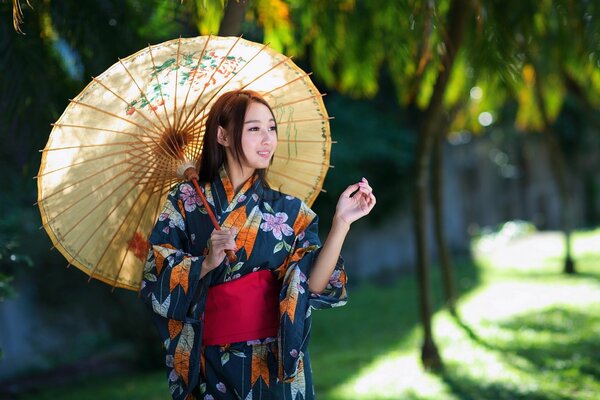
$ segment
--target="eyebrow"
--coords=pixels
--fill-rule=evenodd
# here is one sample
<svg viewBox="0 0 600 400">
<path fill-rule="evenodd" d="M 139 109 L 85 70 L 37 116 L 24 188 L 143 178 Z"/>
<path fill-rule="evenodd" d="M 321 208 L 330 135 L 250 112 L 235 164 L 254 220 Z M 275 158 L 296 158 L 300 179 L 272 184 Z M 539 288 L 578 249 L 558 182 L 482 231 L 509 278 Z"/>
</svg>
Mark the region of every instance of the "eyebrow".
<svg viewBox="0 0 600 400">
<path fill-rule="evenodd" d="M 263 121 L 257 120 L 248 120 L 250 121 L 245 121 L 244 124 L 253 123 L 259 123 Z M 276 121 L 272 118 L 267 122 L 274 122 Z"/>
</svg>

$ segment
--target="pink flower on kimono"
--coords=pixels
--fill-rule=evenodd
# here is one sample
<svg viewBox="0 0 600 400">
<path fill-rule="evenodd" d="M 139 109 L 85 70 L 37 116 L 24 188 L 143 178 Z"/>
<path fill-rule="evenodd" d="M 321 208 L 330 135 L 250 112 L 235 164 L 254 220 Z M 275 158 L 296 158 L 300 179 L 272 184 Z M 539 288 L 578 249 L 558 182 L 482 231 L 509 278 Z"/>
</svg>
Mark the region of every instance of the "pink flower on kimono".
<svg viewBox="0 0 600 400">
<path fill-rule="evenodd" d="M 260 226 L 261 229 L 266 232 L 272 231 L 276 239 L 280 240 L 282 239 L 282 235 L 289 236 L 293 234 L 293 229 L 289 225 L 285 223 L 288 218 L 288 214 L 281 212 L 277 212 L 275 215 L 267 213 L 264 213 L 263 216 L 264 222 Z"/>
<path fill-rule="evenodd" d="M 296 349 L 292 349 L 290 352 L 290 354 L 293 358 L 297 358 L 298 356 L 298 351 Z"/>
<path fill-rule="evenodd" d="M 300 271 L 299 277 L 300 279 L 298 283 L 297 284 L 298 291 L 302 294 L 305 293 L 304 286 L 303 288 L 302 283 L 305 283 L 307 279 L 306 280 L 306 275 L 305 275 L 301 272 Z"/>
<path fill-rule="evenodd" d="M 173 369 L 170 370 L 169 379 L 169 381 L 174 382 L 181 378 L 179 376 L 178 374 L 174 368 L 174 357 L 171 355 L 167 355 L 166 358 L 166 366 Z"/>
<path fill-rule="evenodd" d="M 344 285 L 343 284 L 341 281 L 341 270 L 335 270 L 330 277 L 329 282 L 329 284 L 333 286 L 333 287 L 340 288 Z"/>
<path fill-rule="evenodd" d="M 226 387 L 224 383 L 220 382 L 216 385 L 217 390 L 218 390 L 223 393 L 226 393 Z"/>
<path fill-rule="evenodd" d="M 180 188 L 181 192 L 180 198 L 184 203 L 184 207 L 187 212 L 191 212 L 195 210 L 197 206 L 201 206 L 201 201 L 199 196 L 193 187 L 187 184 L 182 184 Z"/>
</svg>

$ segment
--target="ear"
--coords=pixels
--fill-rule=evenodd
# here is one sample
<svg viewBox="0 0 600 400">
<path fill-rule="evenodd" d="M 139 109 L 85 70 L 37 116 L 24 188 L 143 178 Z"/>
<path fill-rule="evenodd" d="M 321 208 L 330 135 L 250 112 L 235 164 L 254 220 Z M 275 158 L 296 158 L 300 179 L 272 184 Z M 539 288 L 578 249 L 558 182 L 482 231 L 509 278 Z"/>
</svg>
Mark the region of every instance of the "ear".
<svg viewBox="0 0 600 400">
<path fill-rule="evenodd" d="M 225 147 L 230 147 L 229 138 L 227 134 L 227 133 L 223 127 L 219 126 L 218 128 L 217 135 L 217 142 L 220 144 Z"/>
</svg>

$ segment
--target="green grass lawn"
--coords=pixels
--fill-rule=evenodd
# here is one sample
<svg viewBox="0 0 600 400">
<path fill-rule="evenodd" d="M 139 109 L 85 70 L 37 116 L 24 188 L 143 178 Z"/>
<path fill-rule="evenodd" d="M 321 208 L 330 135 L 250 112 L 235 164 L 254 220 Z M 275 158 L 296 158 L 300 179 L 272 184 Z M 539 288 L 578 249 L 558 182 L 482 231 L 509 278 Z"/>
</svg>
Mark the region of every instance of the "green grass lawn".
<svg viewBox="0 0 600 400">
<path fill-rule="evenodd" d="M 559 234 L 541 233 L 504 240 L 480 242 L 473 248 L 474 261 L 458 265 L 456 273 L 461 296 L 458 303 L 458 318 L 453 317 L 440 306 L 441 288 L 438 274 L 434 271 L 432 278 L 436 308 L 433 323 L 436 341 L 445 364 L 444 372 L 435 374 L 424 371 L 419 362 L 421 334 L 418 321 L 416 285 L 413 274 L 394 278 L 384 285 L 365 284 L 352 288 L 349 305 L 339 309 L 315 312 L 311 347 L 317 399 L 436 399 L 596 399 L 600 394 L 600 230 L 576 233 L 573 247 L 579 273 L 576 277 L 561 274 L 562 242 Z M 101 399 L 169 399 L 163 371 L 149 374 L 93 379 L 61 389 L 47 390 L 22 399 L 96 400 Z"/>
</svg>

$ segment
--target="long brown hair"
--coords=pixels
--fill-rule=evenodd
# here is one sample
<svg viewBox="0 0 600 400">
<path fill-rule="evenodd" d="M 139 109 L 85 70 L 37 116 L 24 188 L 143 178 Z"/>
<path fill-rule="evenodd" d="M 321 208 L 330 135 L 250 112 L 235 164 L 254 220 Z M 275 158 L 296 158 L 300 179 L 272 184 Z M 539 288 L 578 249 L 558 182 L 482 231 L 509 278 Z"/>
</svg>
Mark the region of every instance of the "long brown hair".
<svg viewBox="0 0 600 400">
<path fill-rule="evenodd" d="M 216 140 L 219 126 L 225 129 L 232 137 L 232 150 L 236 160 L 241 165 L 241 161 L 247 161 L 242 146 L 242 140 L 243 128 L 246 112 L 249 106 L 253 102 L 261 103 L 267 107 L 275 119 L 274 114 L 269 104 L 259 93 L 249 90 L 234 90 L 223 94 L 219 97 L 209 112 L 206 122 L 206 127 L 202 144 L 202 153 L 199 170 L 199 182 L 209 182 L 217 177 L 219 168 L 226 162 L 225 148 Z M 255 174 L 264 186 L 268 187 L 266 180 L 266 169 L 256 169 Z"/>
</svg>

